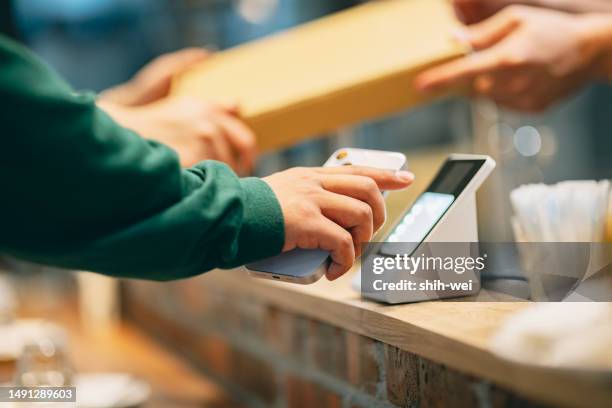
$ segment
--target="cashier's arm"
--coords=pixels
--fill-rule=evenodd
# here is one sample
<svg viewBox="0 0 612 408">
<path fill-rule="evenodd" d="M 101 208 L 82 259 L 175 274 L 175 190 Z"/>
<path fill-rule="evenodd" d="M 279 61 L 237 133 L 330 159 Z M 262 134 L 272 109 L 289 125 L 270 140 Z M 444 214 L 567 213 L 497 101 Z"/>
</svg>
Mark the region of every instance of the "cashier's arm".
<svg viewBox="0 0 612 408">
<path fill-rule="evenodd" d="M 465 28 L 457 37 L 473 46 L 475 53 L 427 71 L 417 78 L 416 87 L 423 92 L 437 91 L 462 83 L 471 86 L 473 95 L 486 97 L 505 107 L 521 111 L 540 112 L 590 81 L 612 79 L 612 14 L 574 14 L 525 6 L 510 6 L 488 19 Z"/>
</svg>

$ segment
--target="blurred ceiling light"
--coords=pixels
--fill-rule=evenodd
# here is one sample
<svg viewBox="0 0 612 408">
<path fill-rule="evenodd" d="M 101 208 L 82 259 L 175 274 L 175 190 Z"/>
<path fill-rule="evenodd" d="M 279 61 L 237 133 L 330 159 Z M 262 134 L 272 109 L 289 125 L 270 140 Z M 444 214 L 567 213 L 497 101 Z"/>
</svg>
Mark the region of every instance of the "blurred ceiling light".
<svg viewBox="0 0 612 408">
<path fill-rule="evenodd" d="M 527 157 L 531 157 L 537 155 L 540 151 L 542 147 L 542 139 L 539 131 L 535 128 L 531 126 L 524 126 L 519 128 L 514 135 L 514 144 L 516 149 L 522 156 Z"/>
<path fill-rule="evenodd" d="M 235 6 L 239 15 L 246 21 L 252 24 L 260 24 L 264 22 L 274 14 L 278 7 L 278 0 L 237 0 L 236 5 Z"/>
</svg>

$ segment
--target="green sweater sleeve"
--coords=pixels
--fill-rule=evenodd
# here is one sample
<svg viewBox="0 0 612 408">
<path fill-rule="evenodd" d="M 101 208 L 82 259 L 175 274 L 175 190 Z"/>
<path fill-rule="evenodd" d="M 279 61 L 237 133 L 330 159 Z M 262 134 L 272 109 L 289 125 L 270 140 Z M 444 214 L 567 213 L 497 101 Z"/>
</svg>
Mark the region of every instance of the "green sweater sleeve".
<svg viewBox="0 0 612 408">
<path fill-rule="evenodd" d="M 265 182 L 255 178 L 239 179 L 226 165 L 208 160 L 188 170 L 181 170 L 176 154 L 165 146 L 142 138 L 117 124 L 96 106 L 93 95 L 77 94 L 45 65 L 16 43 L 0 36 L 0 222 L 0 252 L 36 262 L 63 267 L 88 270 L 116 276 L 166 280 L 188 277 L 217 267 L 228 268 L 279 253 L 284 242 L 284 226 L 281 209 L 274 194 Z"/>
</svg>

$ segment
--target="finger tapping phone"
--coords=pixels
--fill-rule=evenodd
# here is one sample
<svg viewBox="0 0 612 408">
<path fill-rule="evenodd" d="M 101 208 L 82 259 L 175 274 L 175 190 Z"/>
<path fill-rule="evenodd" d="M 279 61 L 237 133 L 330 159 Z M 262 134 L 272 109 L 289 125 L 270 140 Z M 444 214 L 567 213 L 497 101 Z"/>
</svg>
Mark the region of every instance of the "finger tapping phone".
<svg viewBox="0 0 612 408">
<path fill-rule="evenodd" d="M 314 249 L 302 249 L 298 248 L 273 257 L 246 265 L 251 275 L 260 278 L 303 284 L 314 283 L 324 275 L 330 263 L 329 251 Z M 323 167 L 335 167 L 352 165 L 394 170 L 403 170 L 406 166 L 406 157 L 402 153 L 354 148 L 344 148 L 335 151 L 325 163 Z"/>
</svg>

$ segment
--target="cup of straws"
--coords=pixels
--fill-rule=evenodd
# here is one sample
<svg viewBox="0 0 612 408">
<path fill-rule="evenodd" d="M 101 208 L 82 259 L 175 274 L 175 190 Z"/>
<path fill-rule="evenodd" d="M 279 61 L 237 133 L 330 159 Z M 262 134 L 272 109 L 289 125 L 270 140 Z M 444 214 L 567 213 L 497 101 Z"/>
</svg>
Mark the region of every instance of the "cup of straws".
<svg viewBox="0 0 612 408">
<path fill-rule="evenodd" d="M 529 283 L 532 300 L 547 301 L 572 300 L 589 300 L 576 298 L 576 289 L 589 279 L 609 278 L 611 274 L 612 256 L 612 245 L 605 242 L 612 242 L 612 203 L 610 199 L 610 181 L 566 181 L 554 185 L 534 184 L 521 186 L 511 192 L 510 198 L 514 213 L 512 224 L 522 268 Z"/>
</svg>

